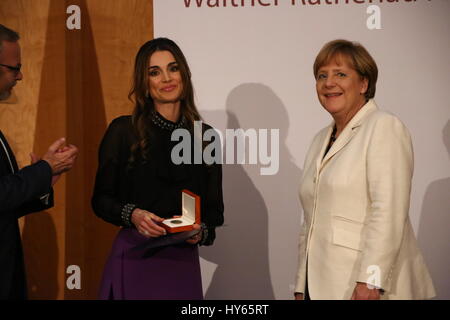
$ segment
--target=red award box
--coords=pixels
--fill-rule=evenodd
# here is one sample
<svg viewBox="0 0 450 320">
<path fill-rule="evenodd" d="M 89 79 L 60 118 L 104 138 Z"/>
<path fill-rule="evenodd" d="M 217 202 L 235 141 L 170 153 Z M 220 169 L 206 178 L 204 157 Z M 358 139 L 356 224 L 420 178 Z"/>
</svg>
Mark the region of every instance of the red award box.
<svg viewBox="0 0 450 320">
<path fill-rule="evenodd" d="M 168 233 L 174 233 L 193 230 L 193 224 L 201 225 L 200 202 L 200 196 L 193 193 L 186 189 L 183 189 L 181 193 L 182 197 L 182 214 L 180 217 L 176 218 L 165 219 L 162 223 L 162 226 L 166 229 Z"/>
</svg>

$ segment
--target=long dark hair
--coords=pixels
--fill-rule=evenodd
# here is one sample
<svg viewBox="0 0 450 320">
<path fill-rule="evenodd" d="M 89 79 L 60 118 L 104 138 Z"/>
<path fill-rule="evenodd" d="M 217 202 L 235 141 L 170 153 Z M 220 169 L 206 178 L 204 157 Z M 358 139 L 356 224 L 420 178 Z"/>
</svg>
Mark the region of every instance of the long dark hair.
<svg viewBox="0 0 450 320">
<path fill-rule="evenodd" d="M 132 125 L 138 140 L 131 148 L 131 155 L 129 161 L 131 166 L 139 157 L 144 162 L 149 158 L 149 141 L 151 134 L 151 115 L 155 108 L 154 102 L 148 93 L 148 70 L 150 58 L 155 51 L 169 51 L 174 57 L 178 65 L 181 75 L 183 83 L 183 90 L 180 97 L 180 112 L 189 130 L 192 131 L 194 121 L 202 120 L 194 102 L 194 92 L 191 80 L 191 73 L 184 54 L 175 42 L 166 38 L 157 38 L 147 42 L 141 47 L 136 55 L 132 87 L 129 93 L 128 98 L 136 104 L 132 116 Z"/>
</svg>

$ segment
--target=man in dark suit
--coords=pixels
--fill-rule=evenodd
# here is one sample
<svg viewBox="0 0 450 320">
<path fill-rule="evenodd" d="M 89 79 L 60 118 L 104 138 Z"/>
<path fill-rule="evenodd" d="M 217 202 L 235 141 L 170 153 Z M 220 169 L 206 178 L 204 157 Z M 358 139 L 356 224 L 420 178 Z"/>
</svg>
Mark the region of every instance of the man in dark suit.
<svg viewBox="0 0 450 320">
<path fill-rule="evenodd" d="M 0 130 L 0 299 L 27 299 L 24 261 L 20 233 L 18 223 L 18 218 L 27 214 L 43 210 L 53 206 L 53 192 L 52 187 L 62 173 L 70 169 L 73 165 L 78 152 L 77 148 L 72 145 L 65 146 L 65 139 L 61 138 L 54 142 L 40 160 L 36 155 L 31 154 L 32 164 L 19 170 L 13 153 L 4 136 Z M 20 35 L 0 24 L 0 101 L 10 96 L 12 89 L 18 81 L 22 79 L 20 47 L 18 41 Z"/>
</svg>

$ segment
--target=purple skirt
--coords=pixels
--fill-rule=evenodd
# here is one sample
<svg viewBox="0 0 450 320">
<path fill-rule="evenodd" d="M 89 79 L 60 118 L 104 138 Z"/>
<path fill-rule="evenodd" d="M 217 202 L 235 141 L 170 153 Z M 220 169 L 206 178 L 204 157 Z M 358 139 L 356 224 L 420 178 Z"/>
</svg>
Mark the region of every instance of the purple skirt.
<svg viewBox="0 0 450 320">
<path fill-rule="evenodd" d="M 176 300 L 199 300 L 203 299 L 201 276 L 198 251 L 198 247 L 186 243 L 158 248 L 151 251 L 145 250 L 130 250 L 150 240 L 144 237 L 135 228 L 121 228 L 113 244 L 111 253 L 107 261 L 103 274 L 99 296 L 103 300 L 136 300 L 153 299 Z"/>
</svg>

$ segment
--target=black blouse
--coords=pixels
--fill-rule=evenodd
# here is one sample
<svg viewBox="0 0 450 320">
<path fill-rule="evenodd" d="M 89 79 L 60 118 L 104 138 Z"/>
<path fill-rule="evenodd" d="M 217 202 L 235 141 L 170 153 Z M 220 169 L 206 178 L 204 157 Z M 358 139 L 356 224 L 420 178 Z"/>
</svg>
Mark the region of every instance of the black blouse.
<svg viewBox="0 0 450 320">
<path fill-rule="evenodd" d="M 129 205 L 151 212 L 163 218 L 167 218 L 181 214 L 181 189 L 188 189 L 201 197 L 201 219 L 208 231 L 203 233 L 205 237 L 200 243 L 204 245 L 211 245 L 215 237 L 215 227 L 223 224 L 222 168 L 220 164 L 207 165 L 203 164 L 174 164 L 171 159 L 172 148 L 180 142 L 171 140 L 172 131 L 181 123 L 176 124 L 155 113 L 153 120 L 150 124 L 152 133 L 149 143 L 149 155 L 146 161 L 136 161 L 131 167 L 129 164 L 130 148 L 137 140 L 132 127 L 131 116 L 122 116 L 112 121 L 107 130 L 99 148 L 99 163 L 92 200 L 92 206 L 96 215 L 108 222 L 118 226 L 129 226 L 129 222 L 123 220 L 124 208 Z M 203 123 L 203 131 L 211 128 Z"/>
</svg>

